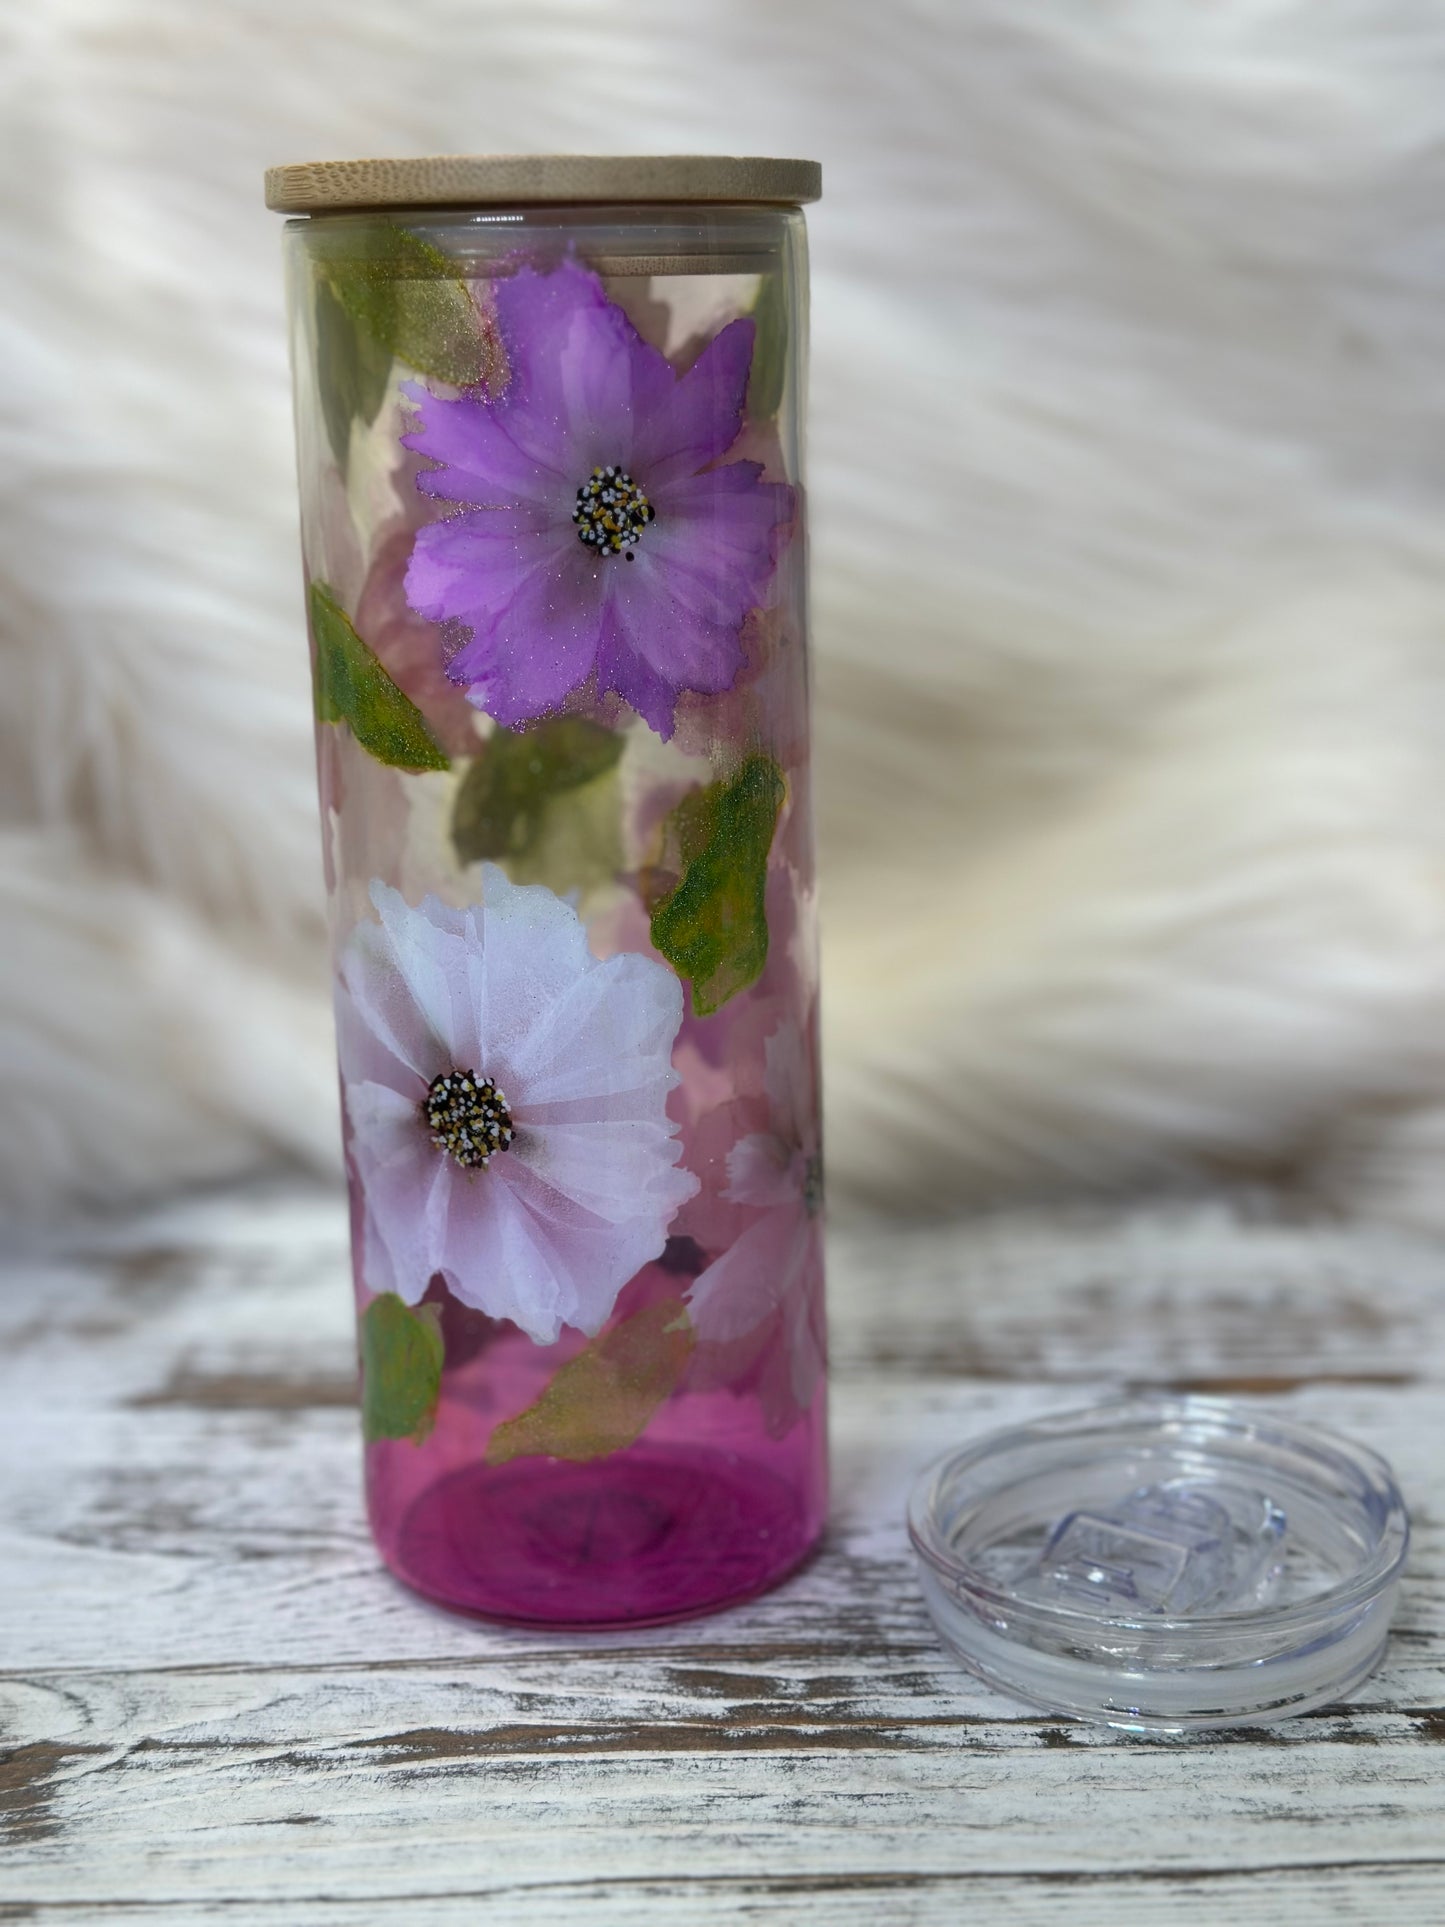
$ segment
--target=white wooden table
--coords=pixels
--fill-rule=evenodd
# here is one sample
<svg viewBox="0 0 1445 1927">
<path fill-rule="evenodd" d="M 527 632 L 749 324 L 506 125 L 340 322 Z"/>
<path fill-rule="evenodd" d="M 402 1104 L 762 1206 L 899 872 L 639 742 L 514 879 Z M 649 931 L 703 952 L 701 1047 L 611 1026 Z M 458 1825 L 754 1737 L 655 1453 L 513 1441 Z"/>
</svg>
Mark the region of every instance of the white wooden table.
<svg viewBox="0 0 1445 1927">
<path fill-rule="evenodd" d="M 274 1191 L 193 1202 L 128 1226 L 9 1256 L 0 1284 L 0 1920 L 350 1927 L 385 1920 L 619 1926 L 786 1920 L 838 1927 L 915 1922 L 1445 1922 L 1445 1252 L 1400 1234 L 1212 1203 L 993 1217 L 960 1229 L 843 1228 L 833 1242 L 835 1509 L 824 1554 L 774 1595 L 717 1618 L 633 1636 L 552 1637 L 490 1628 L 429 1609 L 382 1572 L 362 1519 L 342 1209 L 332 1196 Z M 1387 1666 L 1351 1702 L 1284 1725 L 1187 1743 L 1112 1737 L 1031 1713 L 969 1680 L 936 1644 L 913 1584 L 900 1515 L 912 1470 L 950 1442 L 994 1424 L 1145 1383 L 1228 1391 L 1339 1424 L 1391 1456 L 1415 1512 L 1416 1551 Z"/>
</svg>

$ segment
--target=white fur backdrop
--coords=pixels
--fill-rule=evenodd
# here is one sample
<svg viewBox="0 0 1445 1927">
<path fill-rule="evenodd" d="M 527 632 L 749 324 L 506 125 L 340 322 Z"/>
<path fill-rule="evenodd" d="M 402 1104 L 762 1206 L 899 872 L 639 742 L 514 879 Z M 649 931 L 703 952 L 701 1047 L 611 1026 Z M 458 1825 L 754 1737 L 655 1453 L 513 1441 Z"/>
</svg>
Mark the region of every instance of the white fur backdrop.
<svg viewBox="0 0 1445 1927">
<path fill-rule="evenodd" d="M 334 1163 L 336 1130 L 276 218 L 260 202 L 264 164 L 358 154 L 536 150 L 797 152 L 825 163 L 825 201 L 814 211 L 813 512 L 831 1170 L 851 1192 L 932 1207 L 1006 1188 L 1133 1184 L 1208 1172 L 1292 1174 L 1351 1204 L 1432 1220 L 1445 1134 L 1445 18 L 1433 0 L 667 0 L 409 0 L 51 0 L 4 10 L 0 75 L 0 1199 L 18 1213 L 124 1201 L 288 1157 Z"/>
</svg>

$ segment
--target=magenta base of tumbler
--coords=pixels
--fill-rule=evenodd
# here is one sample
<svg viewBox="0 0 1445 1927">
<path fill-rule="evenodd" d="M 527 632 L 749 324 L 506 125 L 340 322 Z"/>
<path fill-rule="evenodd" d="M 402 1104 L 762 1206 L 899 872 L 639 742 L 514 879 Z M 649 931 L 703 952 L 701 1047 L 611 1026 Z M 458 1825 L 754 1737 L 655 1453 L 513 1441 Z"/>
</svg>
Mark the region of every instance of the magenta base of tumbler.
<svg viewBox="0 0 1445 1927">
<path fill-rule="evenodd" d="M 496 1469 L 474 1464 L 439 1479 L 418 1496 L 389 1535 L 377 1530 L 385 1559 L 397 1577 L 435 1602 L 482 1617 L 537 1626 L 602 1629 L 663 1623 L 714 1611 L 767 1590 L 798 1566 L 821 1536 L 822 1508 L 806 1508 L 795 1486 L 766 1467 L 714 1448 L 641 1444 L 598 1464 L 571 1464 L 549 1459 L 525 1459 Z"/>
<path fill-rule="evenodd" d="M 422 1438 L 374 1440 L 366 1449 L 366 1500 L 377 1549 L 394 1576 L 435 1603 L 482 1618 L 547 1628 L 613 1629 L 662 1623 L 722 1609 L 772 1587 L 801 1563 L 823 1534 L 827 1502 L 827 1406 L 820 1378 L 806 1407 L 797 1409 L 794 1381 L 767 1372 L 774 1355 L 764 1352 L 752 1380 L 737 1372 L 726 1389 L 684 1384 L 652 1412 L 640 1437 L 620 1448 L 598 1433 L 596 1457 L 571 1459 L 533 1451 L 493 1461 L 499 1430 L 536 1405 L 589 1342 L 574 1331 L 549 1348 L 537 1346 L 517 1329 L 439 1300 L 448 1361 L 433 1421 Z M 625 1291 L 618 1316 L 633 1317 L 668 1276 L 646 1272 Z"/>
</svg>

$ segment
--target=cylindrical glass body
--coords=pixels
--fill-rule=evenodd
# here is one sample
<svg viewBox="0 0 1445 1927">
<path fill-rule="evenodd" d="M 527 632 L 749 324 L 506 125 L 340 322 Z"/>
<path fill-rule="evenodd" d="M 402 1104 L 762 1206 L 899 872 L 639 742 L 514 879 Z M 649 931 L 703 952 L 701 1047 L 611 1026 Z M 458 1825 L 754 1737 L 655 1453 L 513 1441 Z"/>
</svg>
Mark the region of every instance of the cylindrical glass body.
<svg viewBox="0 0 1445 1927">
<path fill-rule="evenodd" d="M 287 227 L 305 565 L 359 1325 L 368 1501 L 379 1549 L 401 1579 L 447 1605 L 520 1622 L 599 1626 L 652 1622 L 711 1609 L 766 1587 L 800 1561 L 820 1533 L 826 1500 L 813 848 L 810 806 L 802 423 L 806 274 L 801 213 L 764 206 L 552 207 L 323 213 Z"/>
</svg>

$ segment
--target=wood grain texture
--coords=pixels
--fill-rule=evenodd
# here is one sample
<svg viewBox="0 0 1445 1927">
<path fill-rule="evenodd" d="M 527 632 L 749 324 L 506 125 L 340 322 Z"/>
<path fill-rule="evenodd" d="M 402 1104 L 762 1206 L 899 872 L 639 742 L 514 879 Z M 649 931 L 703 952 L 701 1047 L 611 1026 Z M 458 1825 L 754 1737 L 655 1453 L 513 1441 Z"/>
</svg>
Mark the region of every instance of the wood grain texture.
<svg viewBox="0 0 1445 1927">
<path fill-rule="evenodd" d="M 1445 1922 L 1445 1401 L 1441 1397 L 1445 1261 L 1432 1245 L 1378 1228 L 1299 1220 L 1239 1201 L 1000 1215 L 961 1228 L 844 1227 L 833 1248 L 835 1511 L 826 1550 L 786 1587 L 718 1618 L 634 1635 L 548 1636 L 477 1625 L 417 1602 L 379 1569 L 361 1511 L 344 1215 L 329 1197 L 258 1194 L 193 1202 L 107 1235 L 9 1254 L 0 1294 L 0 1920 L 368 1923 L 403 1907 L 409 1923 L 830 1922 L 1074 1921 Z M 900 1515 L 911 1474 L 932 1454 L 982 1428 L 1135 1384 L 1225 1387 L 1346 1428 L 1390 1455 L 1414 1507 L 1417 1543 L 1387 1664 L 1347 1706 L 1202 1742 L 1124 1739 L 1030 1713 L 963 1675 L 937 1645 L 913 1584 Z"/>
<path fill-rule="evenodd" d="M 266 170 L 266 206 L 280 212 L 319 213 L 338 209 L 455 206 L 750 204 L 798 206 L 820 199 L 821 166 L 808 160 L 710 155 L 595 156 L 554 154 L 550 155 L 476 155 L 365 159 L 282 165 Z"/>
</svg>

